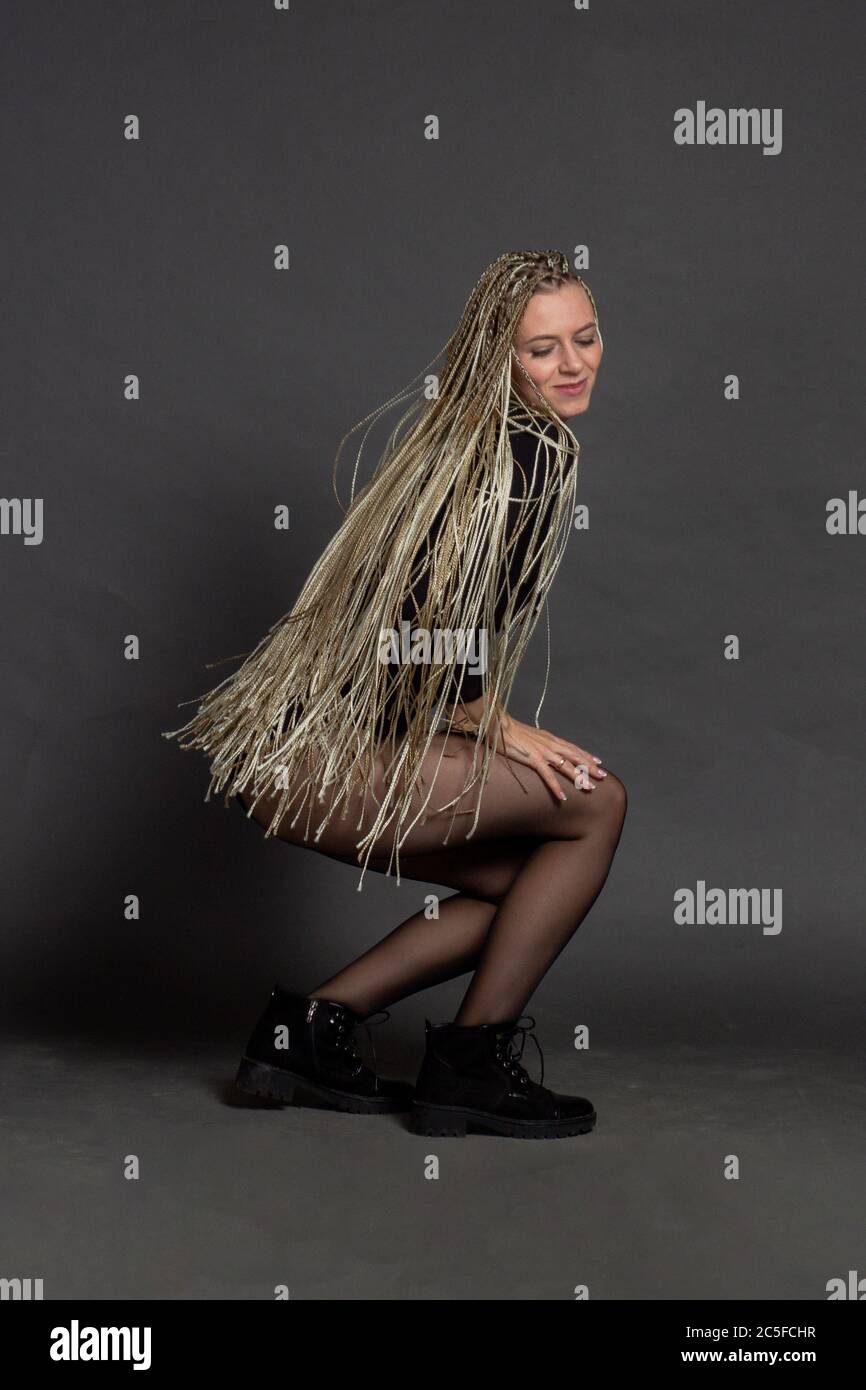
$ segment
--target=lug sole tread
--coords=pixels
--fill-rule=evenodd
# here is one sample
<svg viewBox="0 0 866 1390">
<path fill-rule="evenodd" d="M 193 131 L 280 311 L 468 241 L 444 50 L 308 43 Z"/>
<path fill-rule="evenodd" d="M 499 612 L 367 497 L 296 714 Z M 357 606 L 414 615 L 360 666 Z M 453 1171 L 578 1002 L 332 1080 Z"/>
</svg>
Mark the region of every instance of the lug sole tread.
<svg viewBox="0 0 866 1390">
<path fill-rule="evenodd" d="M 597 1122 L 597 1113 L 568 1120 L 515 1121 L 486 1112 L 456 1107 L 439 1107 L 415 1102 L 411 1110 L 410 1125 L 415 1134 L 433 1137 L 464 1137 L 470 1132 L 490 1133 L 509 1137 L 529 1139 L 553 1139 L 578 1136 L 590 1132 Z"/>
<path fill-rule="evenodd" d="M 296 1073 L 243 1057 L 235 1081 L 236 1087 L 244 1093 L 286 1105 L 305 1106 L 312 1100 L 345 1113 L 401 1113 L 411 1108 L 411 1098 L 404 1101 L 390 1097 L 383 1097 L 378 1100 L 348 1094 L 323 1085 Z"/>
</svg>

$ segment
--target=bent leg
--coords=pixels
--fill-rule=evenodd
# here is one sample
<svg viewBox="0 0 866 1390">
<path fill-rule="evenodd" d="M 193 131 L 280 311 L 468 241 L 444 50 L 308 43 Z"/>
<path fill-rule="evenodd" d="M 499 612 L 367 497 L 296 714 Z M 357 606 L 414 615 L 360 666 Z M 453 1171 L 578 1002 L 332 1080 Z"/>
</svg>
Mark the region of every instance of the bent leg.
<svg viewBox="0 0 866 1390">
<path fill-rule="evenodd" d="M 519 1019 L 537 985 L 585 918 L 605 883 L 621 834 L 628 800 L 621 781 L 607 777 L 605 784 L 608 796 L 596 806 L 596 821 L 578 838 L 544 842 L 534 850 L 493 915 L 476 970 L 454 1022 L 467 1026 Z"/>
<path fill-rule="evenodd" d="M 500 845 L 463 845 L 431 855 L 411 856 L 403 869 L 427 881 L 461 882 L 489 895 L 486 899 L 459 892 L 441 904 L 439 920 L 430 920 L 419 910 L 370 950 L 314 992 L 321 997 L 347 1003 L 363 1016 L 420 990 L 474 969 L 474 975 L 455 1020 L 462 1025 L 518 1019 L 542 977 L 573 935 L 601 892 L 620 838 L 626 811 L 626 793 L 621 781 L 609 774 L 610 789 L 586 832 L 572 839 L 516 842 L 509 862 Z M 478 862 L 460 864 L 471 850 Z M 490 850 L 492 861 L 484 864 L 484 850 Z"/>
<path fill-rule="evenodd" d="M 410 855 L 401 861 L 401 877 L 431 883 L 442 883 L 461 890 L 439 902 L 437 918 L 429 918 L 421 908 L 374 946 L 311 992 L 311 996 L 346 1004 L 365 1017 L 405 997 L 475 969 L 498 903 L 514 882 L 538 842 L 526 840 L 515 840 L 498 843 L 466 844 L 429 854 Z M 384 873 L 385 860 L 377 867 Z"/>
<path fill-rule="evenodd" d="M 467 841 L 479 794 L 477 786 L 459 798 L 458 814 L 451 825 L 452 808 L 429 814 L 409 830 L 400 857 L 401 874 L 462 889 L 443 904 L 438 922 L 416 913 L 376 946 L 314 992 L 347 1004 L 363 1013 L 479 966 L 457 1021 L 497 1021 L 515 1016 L 594 902 L 607 875 L 625 815 L 625 790 L 612 772 L 591 791 L 577 791 L 566 777 L 561 779 L 569 800 L 559 803 L 533 770 L 497 754 L 482 796 L 477 828 Z M 304 840 L 302 824 L 288 830 L 288 817 L 280 828 L 280 836 L 350 864 L 359 862 L 353 849 L 376 813 L 369 801 L 365 823 L 361 795 L 356 793 L 344 819 L 336 813 L 318 841 Z M 447 756 L 440 756 L 445 735 L 438 735 L 425 760 L 425 778 L 434 784 L 429 807 L 435 808 L 456 798 L 465 784 L 471 760 L 470 742 L 461 736 L 448 737 Z M 387 832 L 375 846 L 369 867 L 384 873 L 392 849 Z M 254 818 L 267 824 L 273 811 L 260 803 Z"/>
<path fill-rule="evenodd" d="M 309 995 L 347 1004 L 364 1018 L 405 996 L 474 970 L 495 909 L 539 841 L 525 836 L 480 841 L 460 839 L 447 848 L 440 847 L 444 831 L 438 827 L 422 841 L 436 847 L 428 850 L 400 854 L 401 878 L 445 885 L 459 890 L 439 904 L 439 918 L 431 919 L 420 909 L 349 965 L 311 991 Z M 343 863 L 358 866 L 354 845 L 361 832 L 351 835 L 352 849 L 339 832 L 347 823 L 332 823 L 318 842 L 302 840 L 299 826 L 291 831 L 288 817 L 280 827 L 279 838 L 306 845 Z M 375 872 L 387 872 L 391 847 L 371 856 L 368 867 Z M 258 803 L 253 818 L 265 826 L 273 814 L 271 803 Z M 436 796 L 447 799 L 439 784 Z M 249 799 L 241 796 L 241 803 L 246 807 Z"/>
</svg>

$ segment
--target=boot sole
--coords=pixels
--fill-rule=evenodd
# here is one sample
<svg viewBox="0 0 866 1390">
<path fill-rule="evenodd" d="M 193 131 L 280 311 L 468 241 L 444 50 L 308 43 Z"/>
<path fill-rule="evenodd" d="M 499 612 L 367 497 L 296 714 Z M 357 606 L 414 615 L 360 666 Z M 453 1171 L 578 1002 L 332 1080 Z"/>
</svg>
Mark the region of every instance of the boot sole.
<svg viewBox="0 0 866 1390">
<path fill-rule="evenodd" d="M 411 1108 L 411 1099 L 403 1101 L 389 1097 L 374 1098 L 357 1096 L 328 1087 L 297 1074 L 243 1057 L 234 1083 L 240 1091 L 263 1099 L 301 1106 L 317 1101 L 330 1108 L 349 1113 L 401 1113 Z"/>
<path fill-rule="evenodd" d="M 410 1125 L 415 1134 L 440 1137 L 465 1137 L 468 1132 L 488 1133 L 512 1137 L 532 1139 L 562 1138 L 580 1135 L 591 1131 L 597 1120 L 596 1112 L 577 1119 L 554 1121 L 523 1121 L 506 1118 L 489 1113 L 454 1107 L 442 1107 L 414 1102 L 411 1109 Z"/>
</svg>

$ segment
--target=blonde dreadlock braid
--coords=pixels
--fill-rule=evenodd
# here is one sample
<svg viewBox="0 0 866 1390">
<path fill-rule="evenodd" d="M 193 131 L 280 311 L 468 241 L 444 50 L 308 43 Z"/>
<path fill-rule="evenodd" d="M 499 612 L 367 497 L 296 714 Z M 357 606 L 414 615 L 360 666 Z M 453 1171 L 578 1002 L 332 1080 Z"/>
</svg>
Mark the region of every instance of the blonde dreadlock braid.
<svg viewBox="0 0 866 1390">
<path fill-rule="evenodd" d="M 362 420 L 340 442 L 331 477 L 336 497 L 336 471 L 345 440 L 369 421 L 368 428 L 395 403 L 423 390 L 414 384 L 443 353 L 448 354 L 436 397 L 400 438 L 401 427 L 424 402 L 414 402 L 398 422 L 368 483 L 354 496 L 363 438 L 355 462 L 349 506 L 338 530 L 310 573 L 292 610 L 276 622 L 236 672 L 199 699 L 198 713 L 183 727 L 163 734 L 210 756 L 212 776 L 204 800 L 222 790 L 226 800 L 250 787 L 253 801 L 281 792 L 266 835 L 274 835 L 287 811 L 291 790 L 302 796 L 291 826 L 308 806 L 304 840 L 308 839 L 314 796 L 334 784 L 339 794 L 314 832 L 317 842 L 337 805 L 361 785 L 380 807 L 373 826 L 357 844 L 361 890 L 373 843 L 395 821 L 388 873 L 394 863 L 399 884 L 399 847 L 429 804 L 430 791 L 410 821 L 411 798 L 446 703 L 459 702 L 463 663 L 446 661 L 421 668 L 420 688 L 415 687 L 413 664 L 387 665 L 378 656 L 382 631 L 396 629 L 415 559 L 442 507 L 446 513 L 428 558 L 429 583 L 417 626 L 492 633 L 486 704 L 477 728 L 470 771 L 461 794 L 436 810 L 446 810 L 479 781 L 482 791 L 495 750 L 499 711 L 507 704 L 514 677 L 563 553 L 571 524 L 580 446 L 529 377 L 512 346 L 515 332 L 532 293 L 570 281 L 581 284 L 598 316 L 592 293 L 561 252 L 515 251 L 497 257 L 475 284 L 453 336 L 405 389 Z M 523 524 L 507 543 L 506 526 L 512 463 L 508 426 L 529 431 L 546 453 L 542 487 L 518 584 L 508 584 L 501 638 L 493 632 L 493 606 L 500 577 Z M 539 402 L 531 408 L 515 393 L 510 376 L 515 361 Z M 389 743 L 383 800 L 372 792 L 376 756 Z M 530 575 L 535 599 L 518 605 L 518 591 Z M 397 747 L 392 732 L 402 714 L 408 732 Z M 449 694 L 450 677 L 459 672 L 457 694 Z M 536 727 L 547 686 L 547 675 L 535 717 Z M 547 533 L 538 534 L 551 503 Z"/>
</svg>

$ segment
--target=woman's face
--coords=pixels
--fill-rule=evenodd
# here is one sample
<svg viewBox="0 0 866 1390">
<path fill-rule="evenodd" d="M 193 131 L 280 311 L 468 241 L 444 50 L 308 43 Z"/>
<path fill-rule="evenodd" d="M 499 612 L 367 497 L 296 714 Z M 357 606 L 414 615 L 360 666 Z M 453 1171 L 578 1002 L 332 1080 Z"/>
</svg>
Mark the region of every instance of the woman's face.
<svg viewBox="0 0 866 1390">
<path fill-rule="evenodd" d="M 514 347 L 518 358 L 536 387 L 560 417 L 567 418 L 584 413 L 588 408 L 602 354 L 602 348 L 589 298 L 581 286 L 572 281 L 552 289 L 538 290 L 531 297 L 515 334 Z M 512 361 L 512 383 L 523 400 L 537 406 L 537 398 L 517 365 Z"/>
</svg>

